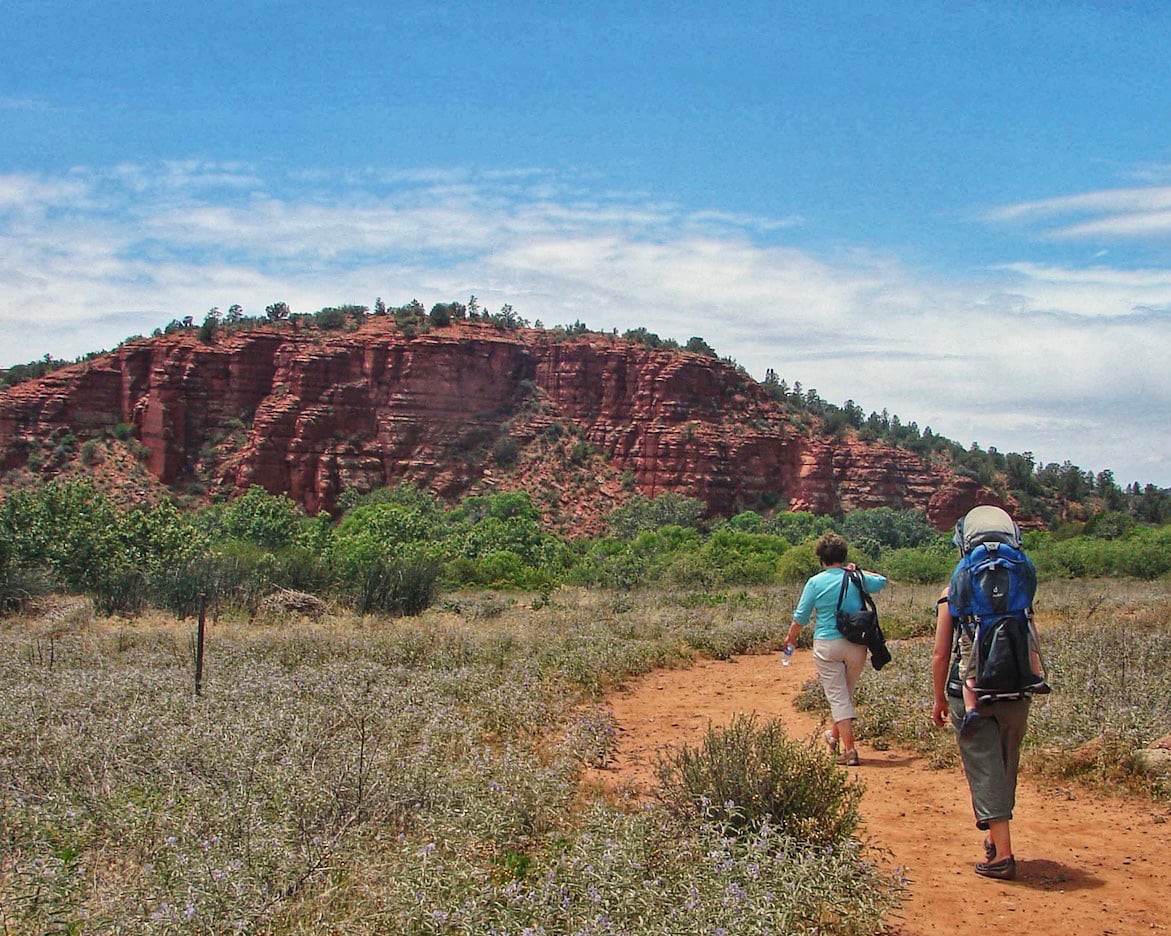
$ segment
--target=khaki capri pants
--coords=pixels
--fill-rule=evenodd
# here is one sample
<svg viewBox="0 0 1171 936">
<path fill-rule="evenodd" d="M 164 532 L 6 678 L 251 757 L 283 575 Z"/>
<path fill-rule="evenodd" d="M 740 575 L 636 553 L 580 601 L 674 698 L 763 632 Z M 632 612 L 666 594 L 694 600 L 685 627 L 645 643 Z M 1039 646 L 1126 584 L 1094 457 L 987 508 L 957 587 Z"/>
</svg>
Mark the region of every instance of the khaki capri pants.
<svg viewBox="0 0 1171 936">
<path fill-rule="evenodd" d="M 1013 818 L 1021 746 L 1026 732 L 1031 700 L 1002 700 L 983 707 L 974 731 L 966 737 L 959 732 L 965 712 L 963 700 L 949 697 L 949 706 L 952 724 L 956 729 L 958 743 L 978 829 L 987 830 L 992 822 L 1008 821 Z"/>
<path fill-rule="evenodd" d="M 855 718 L 854 692 L 867 658 L 867 646 L 860 644 L 855 644 L 843 638 L 832 640 L 813 640 L 813 660 L 834 722 Z"/>
</svg>

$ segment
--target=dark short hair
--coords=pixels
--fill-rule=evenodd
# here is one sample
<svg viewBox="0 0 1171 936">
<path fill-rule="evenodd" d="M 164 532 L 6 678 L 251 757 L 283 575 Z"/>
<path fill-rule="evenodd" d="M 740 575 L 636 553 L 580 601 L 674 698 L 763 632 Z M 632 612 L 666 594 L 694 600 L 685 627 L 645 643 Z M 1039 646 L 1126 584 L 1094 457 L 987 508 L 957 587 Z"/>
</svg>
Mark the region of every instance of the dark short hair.
<svg viewBox="0 0 1171 936">
<path fill-rule="evenodd" d="M 845 562 L 848 549 L 846 542 L 840 535 L 832 532 L 827 532 L 820 537 L 815 546 L 815 552 L 822 564 L 827 565 Z"/>
</svg>

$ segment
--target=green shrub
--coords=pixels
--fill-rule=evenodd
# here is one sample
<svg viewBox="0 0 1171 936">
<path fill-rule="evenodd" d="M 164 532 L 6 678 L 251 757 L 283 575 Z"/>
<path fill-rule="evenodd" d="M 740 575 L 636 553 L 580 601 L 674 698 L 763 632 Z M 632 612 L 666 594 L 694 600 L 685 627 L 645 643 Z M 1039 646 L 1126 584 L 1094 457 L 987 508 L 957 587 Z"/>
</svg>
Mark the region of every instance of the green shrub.
<svg viewBox="0 0 1171 936">
<path fill-rule="evenodd" d="M 508 436 L 504 436 L 497 440 L 493 447 L 493 453 L 495 460 L 500 466 L 505 467 L 511 466 L 516 462 L 520 449 L 519 443 L 514 439 Z"/>
<path fill-rule="evenodd" d="M 534 573 L 538 572 L 526 563 L 516 553 L 509 550 L 495 550 L 480 557 L 477 563 L 477 582 L 494 589 L 509 588 L 526 589 L 536 586 L 539 576 Z"/>
<path fill-rule="evenodd" d="M 673 813 L 715 822 L 732 832 L 751 832 L 767 822 L 770 826 L 801 841 L 818 846 L 840 845 L 852 837 L 860 822 L 859 805 L 862 791 L 822 750 L 788 739 L 779 721 L 774 720 L 759 724 L 754 716 L 738 715 L 726 729 L 709 728 L 699 749 L 687 747 L 664 756 L 657 765 L 658 797 Z"/>
<path fill-rule="evenodd" d="M 701 520 L 706 506 L 699 500 L 667 492 L 652 499 L 637 495 L 608 515 L 607 522 L 614 535 L 621 539 L 630 539 L 643 531 L 656 530 L 666 526 L 674 526 L 697 529 L 702 526 Z"/>
<path fill-rule="evenodd" d="M 777 562 L 777 577 L 780 582 L 787 583 L 796 583 L 803 582 L 821 570 L 820 562 L 815 553 L 813 543 L 806 542 L 789 550 Z"/>
<path fill-rule="evenodd" d="M 57 433 L 50 437 L 57 443 L 57 451 L 60 453 L 70 453 L 76 449 L 77 445 L 77 440 L 75 434 L 69 431 Z"/>
<path fill-rule="evenodd" d="M 1085 534 L 1099 538 L 1111 540 L 1123 538 L 1129 534 L 1135 527 L 1135 520 L 1130 515 L 1116 511 L 1105 511 L 1094 516 L 1085 525 Z"/>
<path fill-rule="evenodd" d="M 433 604 L 437 593 L 436 585 L 440 569 L 438 563 L 426 560 L 414 562 L 394 562 L 375 560 L 357 570 L 354 579 L 355 590 L 353 595 L 355 608 L 362 614 L 377 612 L 398 616 L 418 615 Z"/>
<path fill-rule="evenodd" d="M 536 564 L 541 553 L 545 536 L 535 521 L 519 517 L 501 518 L 489 516 L 472 525 L 452 544 L 459 554 L 467 558 L 480 558 L 496 552 L 512 552 L 528 563 Z"/>
<path fill-rule="evenodd" d="M 391 501 L 364 503 L 347 512 L 337 527 L 331 539 L 331 550 L 335 558 L 342 563 L 365 562 L 377 559 L 398 559 L 414 554 L 441 529 L 433 513 L 410 504 Z"/>
<path fill-rule="evenodd" d="M 613 540 L 599 540 L 592 545 L 587 554 L 576 562 L 566 577 L 571 584 L 600 586 L 620 591 L 630 590 L 647 582 L 649 561 L 647 557 L 636 553 L 626 545 Z"/>
<path fill-rule="evenodd" d="M 1166 525 L 1159 528 L 1139 528 L 1124 541 L 1113 544 L 1116 549 L 1122 550 L 1126 544 L 1131 544 L 1131 548 L 1120 553 L 1114 567 L 1114 575 L 1128 575 L 1150 580 L 1158 578 L 1171 570 L 1171 526 Z"/>
<path fill-rule="evenodd" d="M 22 565 L 12 562 L 0 562 L 0 614 L 6 614 L 18 610 L 31 599 L 50 594 L 54 589 L 54 583 L 48 568 Z"/>
<path fill-rule="evenodd" d="M 949 546 L 931 546 L 925 547 L 898 549 L 884 553 L 881 562 L 881 570 L 883 574 L 892 579 L 902 582 L 918 584 L 944 583 L 949 580 L 958 558 L 957 551 Z"/>
<path fill-rule="evenodd" d="M 117 532 L 118 512 L 113 502 L 88 481 L 53 482 L 33 490 L 13 492 L 0 506 L 0 536 L 11 546 L 13 560 L 22 565 L 46 566 L 65 589 L 80 592 L 88 590 L 96 579 L 107 576 L 106 565 L 121 563 L 119 538 Z"/>
<path fill-rule="evenodd" d="M 299 509 L 289 496 L 271 494 L 259 486 L 254 485 L 245 494 L 229 504 L 224 510 L 222 519 L 224 530 L 229 536 L 250 542 L 262 547 L 274 549 L 289 545 L 297 532 L 301 516 Z"/>
<path fill-rule="evenodd" d="M 202 603 L 210 607 L 221 601 L 229 601 L 234 595 L 236 582 L 232 572 L 235 566 L 221 556 L 210 555 L 200 559 L 173 565 L 156 575 L 150 583 L 151 603 L 158 608 L 169 610 L 181 619 L 196 616 Z"/>
<path fill-rule="evenodd" d="M 782 537 L 792 544 L 797 545 L 815 539 L 823 533 L 834 528 L 832 519 L 825 516 L 817 516 L 805 511 L 779 513 L 764 522 L 763 531 Z"/>
<path fill-rule="evenodd" d="M 82 444 L 80 455 L 82 463 L 88 467 L 93 467 L 100 463 L 102 459 L 102 453 L 100 443 L 97 439 L 91 439 Z"/>
<path fill-rule="evenodd" d="M 596 452 L 596 448 L 584 440 L 580 440 L 573 445 L 571 449 L 569 459 L 571 464 L 578 466 L 583 465 Z"/>
<path fill-rule="evenodd" d="M 109 617 L 115 614 L 130 615 L 141 611 L 147 606 L 149 594 L 147 579 L 142 569 L 105 562 L 95 573 L 88 589 L 93 597 L 95 612 Z"/>
<path fill-rule="evenodd" d="M 318 327 L 324 330 L 338 330 L 344 328 L 347 322 L 348 317 L 346 312 L 343 308 L 326 307 L 313 314 Z"/>
<path fill-rule="evenodd" d="M 844 515 L 838 527 L 842 534 L 851 544 L 876 543 L 878 548 L 866 548 L 867 552 L 877 556 L 883 549 L 898 549 L 931 544 L 940 538 L 940 534 L 927 520 L 923 512 L 918 510 L 896 510 L 886 507 L 852 511 Z"/>
</svg>

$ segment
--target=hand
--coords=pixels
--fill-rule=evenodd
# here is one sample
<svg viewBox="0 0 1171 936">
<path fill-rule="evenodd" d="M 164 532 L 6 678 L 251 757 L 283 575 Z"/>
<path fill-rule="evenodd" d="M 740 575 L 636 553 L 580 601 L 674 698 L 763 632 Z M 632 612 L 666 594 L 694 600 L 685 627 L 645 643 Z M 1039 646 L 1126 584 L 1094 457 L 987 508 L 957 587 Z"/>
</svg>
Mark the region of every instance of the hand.
<svg viewBox="0 0 1171 936">
<path fill-rule="evenodd" d="M 938 727 L 942 727 L 948 723 L 950 716 L 950 708 L 946 698 L 941 699 L 937 699 L 934 704 L 932 716 L 934 722 Z"/>
<path fill-rule="evenodd" d="M 844 568 L 849 572 L 853 572 L 859 570 L 856 564 L 852 562 L 846 564 Z"/>
</svg>

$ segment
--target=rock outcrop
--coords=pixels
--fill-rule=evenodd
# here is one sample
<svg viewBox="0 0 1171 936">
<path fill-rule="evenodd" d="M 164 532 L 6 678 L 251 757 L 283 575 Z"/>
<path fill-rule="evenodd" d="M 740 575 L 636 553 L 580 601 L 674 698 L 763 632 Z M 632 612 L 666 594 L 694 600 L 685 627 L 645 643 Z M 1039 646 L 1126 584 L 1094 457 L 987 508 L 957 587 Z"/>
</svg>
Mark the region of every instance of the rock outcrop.
<svg viewBox="0 0 1171 936">
<path fill-rule="evenodd" d="M 637 492 L 649 497 L 670 491 L 702 499 L 714 516 L 769 506 L 834 514 L 862 507 L 920 508 L 942 529 L 975 504 L 1004 501 L 943 463 L 929 465 L 907 450 L 818 433 L 794 420 L 763 388 L 733 365 L 700 354 L 658 349 L 607 336 L 502 329 L 468 321 L 416 335 L 405 334 L 390 318 L 373 318 L 354 332 L 324 332 L 290 323 L 223 335 L 205 345 L 190 332 L 133 340 L 111 353 L 0 393 L 0 471 L 31 467 L 48 441 L 69 434 L 78 442 L 132 432 L 148 473 L 171 490 L 232 494 L 253 485 L 288 494 L 312 513 L 335 510 L 340 493 L 411 480 L 449 499 L 475 492 L 526 489 L 566 531 L 594 532 L 600 516 Z"/>
</svg>

